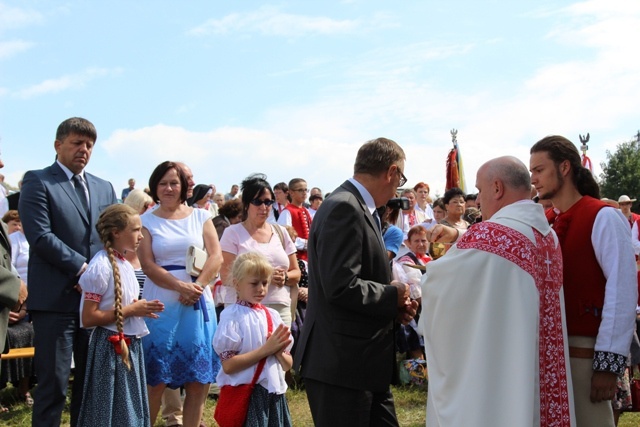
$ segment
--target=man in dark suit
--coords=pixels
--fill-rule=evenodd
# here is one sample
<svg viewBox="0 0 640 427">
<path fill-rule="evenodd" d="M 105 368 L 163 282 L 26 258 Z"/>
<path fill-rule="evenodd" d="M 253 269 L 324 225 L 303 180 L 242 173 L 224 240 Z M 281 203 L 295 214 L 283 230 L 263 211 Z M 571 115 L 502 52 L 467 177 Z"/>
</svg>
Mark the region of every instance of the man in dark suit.
<svg viewBox="0 0 640 427">
<path fill-rule="evenodd" d="M 378 138 L 363 145 L 358 152 L 354 168 L 354 176 L 332 193 L 320 207 L 313 221 L 308 244 L 309 264 L 309 295 L 306 316 L 295 356 L 295 368 L 304 378 L 315 426 L 398 426 L 390 386 L 395 364 L 394 325 L 395 320 L 408 321 L 415 313 L 418 304 L 409 302 L 408 286 L 398 282 L 392 282 L 388 259 L 382 238 L 378 208 L 384 206 L 406 180 L 403 174 L 405 155 L 400 146 L 387 138 Z"/>
<path fill-rule="evenodd" d="M 70 118 L 61 123 L 57 130 L 55 143 L 56 161 L 47 168 L 27 172 L 24 176 L 19 208 L 25 234 L 30 245 L 29 274 L 30 299 L 29 306 L 34 328 L 35 366 L 38 377 L 38 386 L 35 390 L 32 426 L 58 426 L 65 401 L 70 372 L 72 351 L 75 365 L 71 404 L 71 425 L 76 426 L 81 403 L 88 338 L 87 332 L 80 329 L 79 318 L 80 290 L 77 285 L 79 277 L 85 270 L 89 261 L 102 247 L 95 225 L 100 212 L 108 206 L 118 201 L 111 183 L 83 171 L 89 161 L 97 135 L 93 123 L 81 118 Z"/>
</svg>

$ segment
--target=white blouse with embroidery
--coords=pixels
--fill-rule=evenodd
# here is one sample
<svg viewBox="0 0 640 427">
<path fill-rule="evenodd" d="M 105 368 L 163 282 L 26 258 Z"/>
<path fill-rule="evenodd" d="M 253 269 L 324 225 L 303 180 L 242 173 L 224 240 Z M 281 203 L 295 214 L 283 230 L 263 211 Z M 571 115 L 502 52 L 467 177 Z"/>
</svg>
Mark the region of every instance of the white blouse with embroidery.
<svg viewBox="0 0 640 427">
<path fill-rule="evenodd" d="M 82 314 L 85 299 L 99 303 L 99 310 L 115 310 L 115 297 L 113 272 L 109 256 L 105 250 L 101 250 L 93 257 L 86 270 L 79 279 L 79 283 L 83 291 L 80 307 L 80 316 L 82 328 Z M 133 267 L 128 261 L 116 258 L 116 262 L 119 268 L 122 288 L 122 303 L 123 307 L 130 304 L 139 297 L 140 288 Z M 123 328 L 126 335 L 141 337 L 150 333 L 142 317 L 133 316 L 125 318 Z M 116 323 L 101 326 L 117 333 Z"/>
<path fill-rule="evenodd" d="M 238 354 L 246 353 L 260 347 L 265 344 L 267 337 L 267 322 L 265 312 L 256 306 L 244 301 L 240 301 L 224 309 L 221 314 L 219 323 L 213 341 L 213 348 L 223 361 L 228 359 Z M 257 382 L 271 393 L 284 394 L 287 389 L 284 371 L 275 356 L 271 355 L 267 359 L 262 372 Z M 217 386 L 250 384 L 258 364 L 234 374 L 226 374 L 222 368 L 217 377 Z M 277 312 L 271 308 L 267 308 L 271 316 L 274 330 L 283 323 Z M 293 342 L 286 348 L 287 352 L 291 350 Z"/>
</svg>

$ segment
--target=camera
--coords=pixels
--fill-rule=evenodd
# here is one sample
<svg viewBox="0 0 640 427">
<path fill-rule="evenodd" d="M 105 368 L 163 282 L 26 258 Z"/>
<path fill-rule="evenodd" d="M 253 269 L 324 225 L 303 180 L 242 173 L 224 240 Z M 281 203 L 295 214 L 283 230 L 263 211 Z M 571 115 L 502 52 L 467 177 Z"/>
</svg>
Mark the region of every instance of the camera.
<svg viewBox="0 0 640 427">
<path fill-rule="evenodd" d="M 408 199 L 409 198 L 402 197 L 398 197 L 400 198 L 393 198 L 388 201 L 386 205 L 387 207 L 391 209 L 395 209 L 408 210 L 410 207 L 410 203 Z"/>
</svg>

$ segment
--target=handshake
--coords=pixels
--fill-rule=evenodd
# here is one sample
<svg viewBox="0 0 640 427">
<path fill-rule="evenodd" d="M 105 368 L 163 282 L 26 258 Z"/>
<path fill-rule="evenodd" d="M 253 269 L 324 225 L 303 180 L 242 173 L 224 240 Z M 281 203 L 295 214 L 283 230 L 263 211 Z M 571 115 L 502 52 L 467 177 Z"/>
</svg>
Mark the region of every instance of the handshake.
<svg viewBox="0 0 640 427">
<path fill-rule="evenodd" d="M 416 315 L 418 307 L 418 302 L 410 299 L 409 290 L 409 286 L 396 280 L 391 282 L 391 286 L 393 286 L 397 289 L 398 295 L 398 310 L 397 321 L 405 325 L 409 323 Z"/>
</svg>

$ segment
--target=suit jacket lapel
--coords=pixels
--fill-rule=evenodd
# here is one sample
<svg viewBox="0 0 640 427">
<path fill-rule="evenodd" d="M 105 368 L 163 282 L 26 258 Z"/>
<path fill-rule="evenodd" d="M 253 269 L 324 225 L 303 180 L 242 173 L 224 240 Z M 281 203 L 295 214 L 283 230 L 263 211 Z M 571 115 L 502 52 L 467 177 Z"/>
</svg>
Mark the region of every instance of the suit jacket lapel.
<svg viewBox="0 0 640 427">
<path fill-rule="evenodd" d="M 51 168 L 52 173 L 54 177 L 63 190 L 68 196 L 86 223 L 89 224 L 89 219 L 86 211 L 79 200 L 72 182 L 68 178 L 66 174 L 58 164 L 55 161 Z"/>
<path fill-rule="evenodd" d="M 85 177 L 89 194 L 90 207 L 91 223 L 94 224 L 97 222 L 97 216 L 100 214 L 99 209 L 99 202 L 97 192 L 98 185 L 93 175 L 85 173 Z"/>
<path fill-rule="evenodd" d="M 382 247 L 386 250 L 381 232 L 381 231 L 378 227 L 376 220 L 373 217 L 360 193 L 356 187 L 349 181 L 345 181 L 342 186 L 345 190 L 351 192 L 356 198 L 365 214 L 365 217 L 369 225 L 373 230 L 377 237 Z"/>
</svg>

